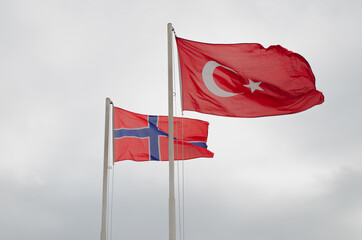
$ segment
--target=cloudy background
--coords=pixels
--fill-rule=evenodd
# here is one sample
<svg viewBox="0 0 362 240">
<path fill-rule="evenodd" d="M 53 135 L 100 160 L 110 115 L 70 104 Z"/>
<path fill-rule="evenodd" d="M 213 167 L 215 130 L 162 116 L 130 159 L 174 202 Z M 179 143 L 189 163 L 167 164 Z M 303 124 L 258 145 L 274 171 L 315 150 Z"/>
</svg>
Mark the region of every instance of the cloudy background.
<svg viewBox="0 0 362 240">
<path fill-rule="evenodd" d="M 362 2 L 358 0 L 282 1 L 209 0 L 176 1 L 162 0 L 148 1 L 14 0 L 0 1 L 0 238 L 5 240 L 30 239 L 100 239 L 105 97 L 110 97 L 115 105 L 138 113 L 167 115 L 167 23 L 172 22 L 178 36 L 199 41 L 217 43 L 256 42 L 266 46 L 279 44 L 304 56 L 311 65 L 317 80 L 317 89 L 325 94 L 325 103 L 301 113 L 285 116 L 250 119 L 217 117 L 185 111 L 185 116 L 210 121 L 208 148 L 215 153 L 214 159 L 197 159 L 184 162 L 184 181 L 179 182 L 184 191 L 184 234 L 176 233 L 185 239 L 310 240 L 360 240 L 362 236 L 362 128 L 361 33 L 360 29 Z M 126 161 L 115 164 L 113 181 L 112 239 L 168 239 L 168 164 L 156 162 L 141 163 Z M 175 171 L 182 171 L 181 162 Z"/>
</svg>

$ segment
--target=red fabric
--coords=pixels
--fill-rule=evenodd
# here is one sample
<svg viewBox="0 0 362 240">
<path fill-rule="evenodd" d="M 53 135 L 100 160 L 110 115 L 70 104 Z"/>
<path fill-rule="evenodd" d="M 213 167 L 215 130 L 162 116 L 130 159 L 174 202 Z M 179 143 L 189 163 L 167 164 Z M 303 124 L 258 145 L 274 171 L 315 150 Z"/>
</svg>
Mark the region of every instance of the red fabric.
<svg viewBox="0 0 362 240">
<path fill-rule="evenodd" d="M 182 85 L 182 100 L 183 110 L 187 110 L 216 115 L 236 117 L 256 117 L 289 114 L 303 111 L 323 102 L 324 98 L 323 94 L 315 89 L 315 77 L 307 61 L 300 55 L 292 52 L 278 45 L 265 49 L 261 44 L 208 44 L 188 40 L 176 37 L 179 56 Z M 205 66 L 211 60 L 217 67 L 208 64 L 208 72 Z M 225 93 L 237 93 L 233 96 L 224 96 Z M 210 87 L 206 82 L 210 82 L 214 85 Z"/>
<path fill-rule="evenodd" d="M 149 116 L 135 113 L 120 108 L 114 107 L 114 141 L 115 161 L 127 160 L 142 161 L 156 160 L 161 161 L 169 161 L 168 148 L 168 136 L 160 135 L 157 142 L 159 151 L 154 157 L 159 159 L 151 159 L 151 142 L 150 137 L 119 137 L 119 133 L 120 129 L 124 129 L 128 130 L 137 131 L 144 129 L 149 130 L 150 126 Z M 174 160 L 184 160 L 202 157 L 211 158 L 215 155 L 204 147 L 194 146 L 195 142 L 204 142 L 206 147 L 209 123 L 204 121 L 194 119 L 174 117 Z M 157 123 L 154 127 L 154 131 L 158 131 L 161 134 L 168 134 L 168 116 L 151 116 L 157 119 Z"/>
</svg>

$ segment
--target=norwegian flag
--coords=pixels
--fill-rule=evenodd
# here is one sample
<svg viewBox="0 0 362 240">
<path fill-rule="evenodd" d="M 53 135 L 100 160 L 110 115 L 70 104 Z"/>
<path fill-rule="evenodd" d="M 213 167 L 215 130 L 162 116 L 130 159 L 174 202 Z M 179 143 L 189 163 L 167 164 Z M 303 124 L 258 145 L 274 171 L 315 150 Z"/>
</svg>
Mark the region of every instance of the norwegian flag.
<svg viewBox="0 0 362 240">
<path fill-rule="evenodd" d="M 115 161 L 127 160 L 140 161 L 169 161 L 168 148 L 168 116 L 158 116 L 137 114 L 120 108 L 114 107 L 114 141 Z M 208 150 L 206 145 L 208 133 L 208 127 L 209 123 L 204 121 L 194 119 L 174 117 L 174 146 L 175 160 L 183 160 L 203 157 L 208 158 L 212 158 L 214 154 Z"/>
</svg>

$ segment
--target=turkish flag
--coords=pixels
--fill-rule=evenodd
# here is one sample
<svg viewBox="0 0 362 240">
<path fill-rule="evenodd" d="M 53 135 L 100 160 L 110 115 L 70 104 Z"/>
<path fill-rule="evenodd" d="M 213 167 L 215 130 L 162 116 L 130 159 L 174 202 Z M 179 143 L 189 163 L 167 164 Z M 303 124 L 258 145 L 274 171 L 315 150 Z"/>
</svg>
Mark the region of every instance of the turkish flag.
<svg viewBox="0 0 362 240">
<path fill-rule="evenodd" d="M 145 115 L 131 112 L 120 108 L 114 107 L 114 153 L 115 161 L 127 160 L 142 161 L 169 161 L 168 145 L 169 141 L 168 132 L 168 116 L 163 116 Z M 212 158 L 214 154 L 207 149 L 207 140 L 209 123 L 207 122 L 195 119 L 174 117 L 174 160 L 182 160 L 203 157 L 208 158 Z"/>
<path fill-rule="evenodd" d="M 308 62 L 300 55 L 277 45 L 266 48 L 259 44 L 250 44 L 246 43 L 236 44 L 211 44 L 192 41 L 176 37 L 180 66 L 182 89 L 182 109 L 216 115 L 235 117 L 256 117 L 289 114 L 303 111 L 323 102 L 324 98 L 323 94 L 316 90 L 314 75 Z"/>
</svg>

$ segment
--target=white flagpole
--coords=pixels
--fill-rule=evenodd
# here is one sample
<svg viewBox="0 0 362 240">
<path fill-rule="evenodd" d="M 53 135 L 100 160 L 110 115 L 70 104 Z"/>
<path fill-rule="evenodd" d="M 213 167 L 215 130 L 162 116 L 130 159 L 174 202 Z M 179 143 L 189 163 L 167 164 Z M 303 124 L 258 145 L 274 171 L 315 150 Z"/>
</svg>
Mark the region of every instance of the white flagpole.
<svg viewBox="0 0 362 240">
<path fill-rule="evenodd" d="M 168 23 L 167 27 L 168 39 L 168 114 L 169 148 L 169 240 L 176 240 L 176 226 L 175 201 L 174 178 L 174 140 L 173 117 L 173 77 L 172 42 L 172 34 L 173 28 L 171 23 Z"/>
<path fill-rule="evenodd" d="M 100 239 L 102 240 L 106 240 L 107 238 L 107 205 L 108 177 L 108 170 L 109 142 L 109 122 L 110 110 L 110 106 L 112 103 L 110 99 L 106 97 L 106 103 L 105 124 L 105 131 L 104 152 L 104 159 L 103 180 L 103 186 L 102 207 L 102 217 L 101 234 Z"/>
</svg>

